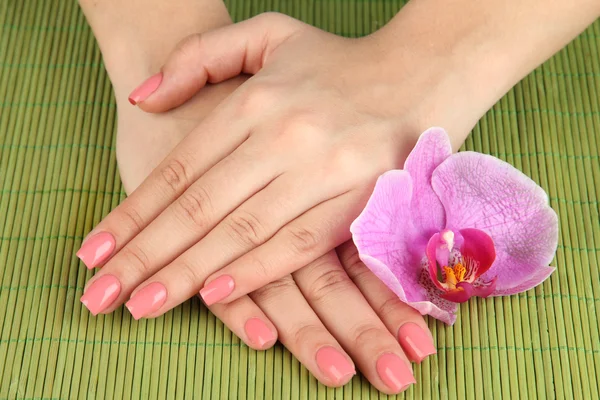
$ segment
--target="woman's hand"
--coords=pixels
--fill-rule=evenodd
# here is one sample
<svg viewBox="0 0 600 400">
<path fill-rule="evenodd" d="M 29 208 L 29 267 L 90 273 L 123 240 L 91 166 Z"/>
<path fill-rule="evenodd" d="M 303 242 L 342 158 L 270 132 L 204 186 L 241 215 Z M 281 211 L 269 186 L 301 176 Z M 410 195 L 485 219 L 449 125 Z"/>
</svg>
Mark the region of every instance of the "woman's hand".
<svg viewBox="0 0 600 400">
<path fill-rule="evenodd" d="M 448 88 L 441 73 L 430 73 L 433 68 L 389 66 L 375 38 L 356 40 L 339 38 L 284 16 L 270 14 L 191 38 L 178 49 L 163 70 L 162 78 L 149 79 L 158 89 L 144 99 L 133 93 L 141 107 L 156 112 L 182 103 L 208 82 L 219 82 L 243 72 L 255 74 L 185 138 L 140 187 L 96 227 L 78 254 L 89 267 L 97 267 L 112 256 L 90 283 L 110 274 L 118 285 L 110 299 L 94 311 L 110 312 L 139 289 L 156 282 L 165 287 L 168 296 L 145 316 L 158 316 L 200 291 L 207 305 L 232 301 L 305 266 L 349 239 L 349 225 L 364 205 L 376 178 L 384 171 L 400 166 L 422 128 L 430 124 L 426 111 L 436 110 L 438 88 Z"/>
<path fill-rule="evenodd" d="M 375 386 L 388 393 L 398 392 L 414 381 L 408 360 L 419 362 L 435 351 L 431 337 L 421 316 L 398 300 L 358 259 L 355 247 L 349 242 L 337 248 L 339 257 L 333 252 L 297 272 L 229 304 L 216 304 L 210 307 L 215 314 L 247 344 L 256 349 L 269 348 L 278 337 L 299 360 L 310 369 L 322 383 L 337 387 L 347 382 L 359 367 Z M 229 94 L 245 80 L 240 78 L 202 89 L 190 100 L 168 112 L 155 114 L 147 113 L 118 101 L 119 123 L 117 137 L 117 157 L 121 178 L 128 195 L 142 182 L 169 152 Z M 128 306 L 137 319 L 161 299 L 162 289 L 152 292 L 158 285 L 149 285 Z M 116 74 L 122 69 L 113 67 L 111 75 L 117 96 L 124 91 L 121 80 Z M 94 293 L 93 289 L 84 299 L 92 308 Z M 286 303 L 286 308 L 277 307 Z M 152 33 L 157 34 L 154 27 Z"/>
<path fill-rule="evenodd" d="M 269 347 L 275 342 L 277 331 L 279 339 L 319 381 L 329 386 L 340 386 L 348 382 L 355 373 L 355 365 L 376 388 L 388 394 L 399 393 L 415 382 L 409 361 L 420 362 L 436 351 L 426 324 L 420 314 L 399 300 L 360 260 L 353 242 L 348 242 L 329 253 L 296 272 L 238 299 L 227 304 L 216 304 L 209 306 L 210 310 L 251 347 L 262 349 Z M 269 325 L 265 325 L 263 312 L 276 327 L 276 331 Z"/>
</svg>

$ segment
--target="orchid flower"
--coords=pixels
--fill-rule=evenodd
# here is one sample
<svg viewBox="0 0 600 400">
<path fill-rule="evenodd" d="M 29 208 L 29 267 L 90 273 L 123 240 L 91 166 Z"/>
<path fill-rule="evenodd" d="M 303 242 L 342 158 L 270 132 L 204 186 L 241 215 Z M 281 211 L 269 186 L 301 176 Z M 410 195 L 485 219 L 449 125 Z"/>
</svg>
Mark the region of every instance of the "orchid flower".
<svg viewBox="0 0 600 400">
<path fill-rule="evenodd" d="M 462 152 L 453 154 L 448 136 L 442 128 L 431 128 L 422 134 L 406 161 L 403 170 L 388 171 L 378 179 L 373 193 L 364 210 L 351 226 L 352 235 L 362 260 L 400 299 L 424 315 L 428 314 L 448 324 L 455 323 L 458 304 L 474 296 L 482 297 L 508 295 L 526 291 L 543 282 L 555 269 L 549 266 L 558 244 L 558 219 L 556 213 L 549 207 L 547 195 L 535 182 L 507 163 L 491 156 L 473 152 Z"/>
</svg>

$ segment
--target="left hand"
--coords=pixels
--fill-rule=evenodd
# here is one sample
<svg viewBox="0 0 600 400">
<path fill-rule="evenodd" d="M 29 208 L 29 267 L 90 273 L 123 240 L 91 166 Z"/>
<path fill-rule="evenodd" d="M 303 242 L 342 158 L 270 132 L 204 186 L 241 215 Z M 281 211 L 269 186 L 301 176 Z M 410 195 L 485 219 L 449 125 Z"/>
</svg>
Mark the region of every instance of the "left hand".
<svg viewBox="0 0 600 400">
<path fill-rule="evenodd" d="M 138 104 L 147 111 L 162 111 L 182 104 L 207 82 L 221 82 L 242 72 L 255 74 L 182 141 L 139 188 L 95 228 L 79 253 L 89 267 L 99 266 L 110 259 L 88 284 L 110 273 L 119 280 L 118 294 L 99 311 L 108 313 L 127 300 L 134 289 L 159 281 L 167 288 L 168 298 L 150 317 L 161 314 L 200 292 L 206 304 L 227 303 L 305 266 L 349 239 L 349 225 L 362 209 L 379 174 L 400 166 L 419 133 L 434 122 L 446 122 L 462 128 L 450 106 L 441 112 L 451 75 L 443 66 L 422 68 L 407 50 L 407 62 L 389 66 L 379 38 L 347 39 L 332 35 L 284 16 L 269 14 L 190 38 L 175 51 L 162 73 L 157 90 Z M 106 244 L 92 248 L 92 236 L 101 233 Z"/>
</svg>

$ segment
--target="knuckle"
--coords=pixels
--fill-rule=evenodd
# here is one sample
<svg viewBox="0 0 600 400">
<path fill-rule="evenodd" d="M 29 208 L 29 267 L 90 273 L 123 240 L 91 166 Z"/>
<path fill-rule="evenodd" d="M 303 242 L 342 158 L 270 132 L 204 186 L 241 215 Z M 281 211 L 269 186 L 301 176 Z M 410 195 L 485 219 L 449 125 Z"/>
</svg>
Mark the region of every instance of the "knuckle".
<svg viewBox="0 0 600 400">
<path fill-rule="evenodd" d="M 142 274 L 146 275 L 146 274 L 150 273 L 152 269 L 149 255 L 143 248 L 136 244 L 132 242 L 121 250 L 122 256 L 126 258 L 128 263 L 128 267 L 134 268 Z"/>
<path fill-rule="evenodd" d="M 327 270 L 318 277 L 316 279 L 310 287 L 310 291 L 308 297 L 313 301 L 319 303 L 329 300 L 335 297 L 336 294 L 346 291 L 349 287 L 350 280 L 343 269 L 339 268 L 333 268 Z"/>
<path fill-rule="evenodd" d="M 197 227 L 204 227 L 209 219 L 212 207 L 211 199 L 208 190 L 205 188 L 200 186 L 198 187 L 188 189 L 177 201 L 183 217 Z"/>
<path fill-rule="evenodd" d="M 274 279 L 273 274 L 273 268 L 260 257 L 250 254 L 248 257 L 248 261 L 247 266 L 253 270 L 258 280 L 265 282 L 269 282 Z"/>
<path fill-rule="evenodd" d="M 263 243 L 264 239 L 263 228 L 261 223 L 253 213 L 248 211 L 238 211 L 231 214 L 225 221 L 224 226 L 231 238 L 245 247 L 251 246 L 253 248 Z"/>
<path fill-rule="evenodd" d="M 328 170 L 336 174 L 343 173 L 352 176 L 358 177 L 359 175 L 363 175 L 373 169 L 372 165 L 366 159 L 364 149 L 363 151 L 353 146 L 348 145 L 346 146 L 337 148 L 330 153 Z"/>
<path fill-rule="evenodd" d="M 121 219 L 127 221 L 128 223 L 135 232 L 140 232 L 144 229 L 145 225 L 144 221 L 140 214 L 134 207 L 125 207 L 122 211 Z"/>
<path fill-rule="evenodd" d="M 379 317 L 383 320 L 387 320 L 395 314 L 404 313 L 406 310 L 406 304 L 404 303 L 398 298 L 394 296 L 390 296 L 382 303 L 377 307 L 377 313 Z"/>
<path fill-rule="evenodd" d="M 381 328 L 369 323 L 358 325 L 352 329 L 351 334 L 354 343 L 361 348 L 365 348 L 372 347 L 373 343 L 381 343 L 381 337 L 390 334 L 382 328 Z"/>
<path fill-rule="evenodd" d="M 352 281 L 356 282 L 361 281 L 369 275 L 370 271 L 365 265 L 360 258 L 358 251 L 355 248 L 351 251 L 345 252 L 340 255 L 340 260 L 346 272 Z"/>
<path fill-rule="evenodd" d="M 270 283 L 254 291 L 250 296 L 258 305 L 263 305 L 269 303 L 273 300 L 277 300 L 282 295 L 287 292 L 291 290 L 295 290 L 296 286 L 295 282 L 292 277 L 289 275 L 276 281 Z"/>
<path fill-rule="evenodd" d="M 241 117 L 251 117 L 261 113 L 265 110 L 272 108 L 277 103 L 277 91 L 274 85 L 260 82 L 262 83 L 255 83 L 247 89 L 242 91 L 239 96 L 238 110 Z"/>
<path fill-rule="evenodd" d="M 290 228 L 288 233 L 290 238 L 289 242 L 292 247 L 298 255 L 299 254 L 311 253 L 316 249 L 319 244 L 319 235 L 314 231 L 310 229 L 301 227 L 293 227 L 295 228 Z"/>
<path fill-rule="evenodd" d="M 191 53 L 193 54 L 201 50 L 201 49 L 204 44 L 204 36 L 200 33 L 196 33 L 188 36 L 183 39 L 178 43 L 176 47 L 176 51 L 184 55 Z"/>
<path fill-rule="evenodd" d="M 178 260 L 176 265 L 178 277 L 178 281 L 190 287 L 195 289 L 201 284 L 203 284 L 204 280 L 201 276 L 198 266 L 191 263 L 188 260 L 182 259 Z"/>
<path fill-rule="evenodd" d="M 305 24 L 285 14 L 279 12 L 273 11 L 262 13 L 252 18 L 258 24 L 266 27 L 278 32 L 292 32 L 302 28 Z"/>
<path fill-rule="evenodd" d="M 274 11 L 267 11 L 269 12 L 262 13 L 253 18 L 257 20 L 266 22 L 271 21 L 275 19 L 279 19 L 288 18 L 287 15 Z"/>
<path fill-rule="evenodd" d="M 325 128 L 320 124 L 315 121 L 315 117 L 305 112 L 300 112 L 288 117 L 280 123 L 278 135 L 275 142 L 279 146 L 283 146 L 301 151 L 314 151 L 325 147 L 325 141 L 327 137 Z"/>
<path fill-rule="evenodd" d="M 162 168 L 160 172 L 164 183 L 175 193 L 178 194 L 185 189 L 188 185 L 189 180 L 187 170 L 185 163 L 180 160 L 174 158 L 167 163 L 167 165 Z"/>
<path fill-rule="evenodd" d="M 322 337 L 325 330 L 324 327 L 313 323 L 309 323 L 309 324 L 298 326 L 291 332 L 290 339 L 296 346 L 305 346 L 309 343 L 314 343 L 316 338 Z"/>
</svg>

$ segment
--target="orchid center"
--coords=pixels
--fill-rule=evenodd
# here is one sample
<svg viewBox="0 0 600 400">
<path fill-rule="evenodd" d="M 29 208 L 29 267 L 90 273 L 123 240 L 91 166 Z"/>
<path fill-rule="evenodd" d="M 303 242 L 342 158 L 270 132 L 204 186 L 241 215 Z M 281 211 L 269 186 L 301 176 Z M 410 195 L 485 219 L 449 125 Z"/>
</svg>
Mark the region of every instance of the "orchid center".
<svg viewBox="0 0 600 400">
<path fill-rule="evenodd" d="M 464 302 L 473 296 L 486 297 L 494 291 L 496 279 L 483 279 L 482 275 L 490 268 L 495 258 L 495 249 L 492 239 L 482 231 L 475 229 L 468 229 L 457 231 L 446 229 L 432 236 L 427 247 L 427 260 L 432 281 L 442 292 L 440 296 L 446 300 L 459 303 Z"/>
</svg>

